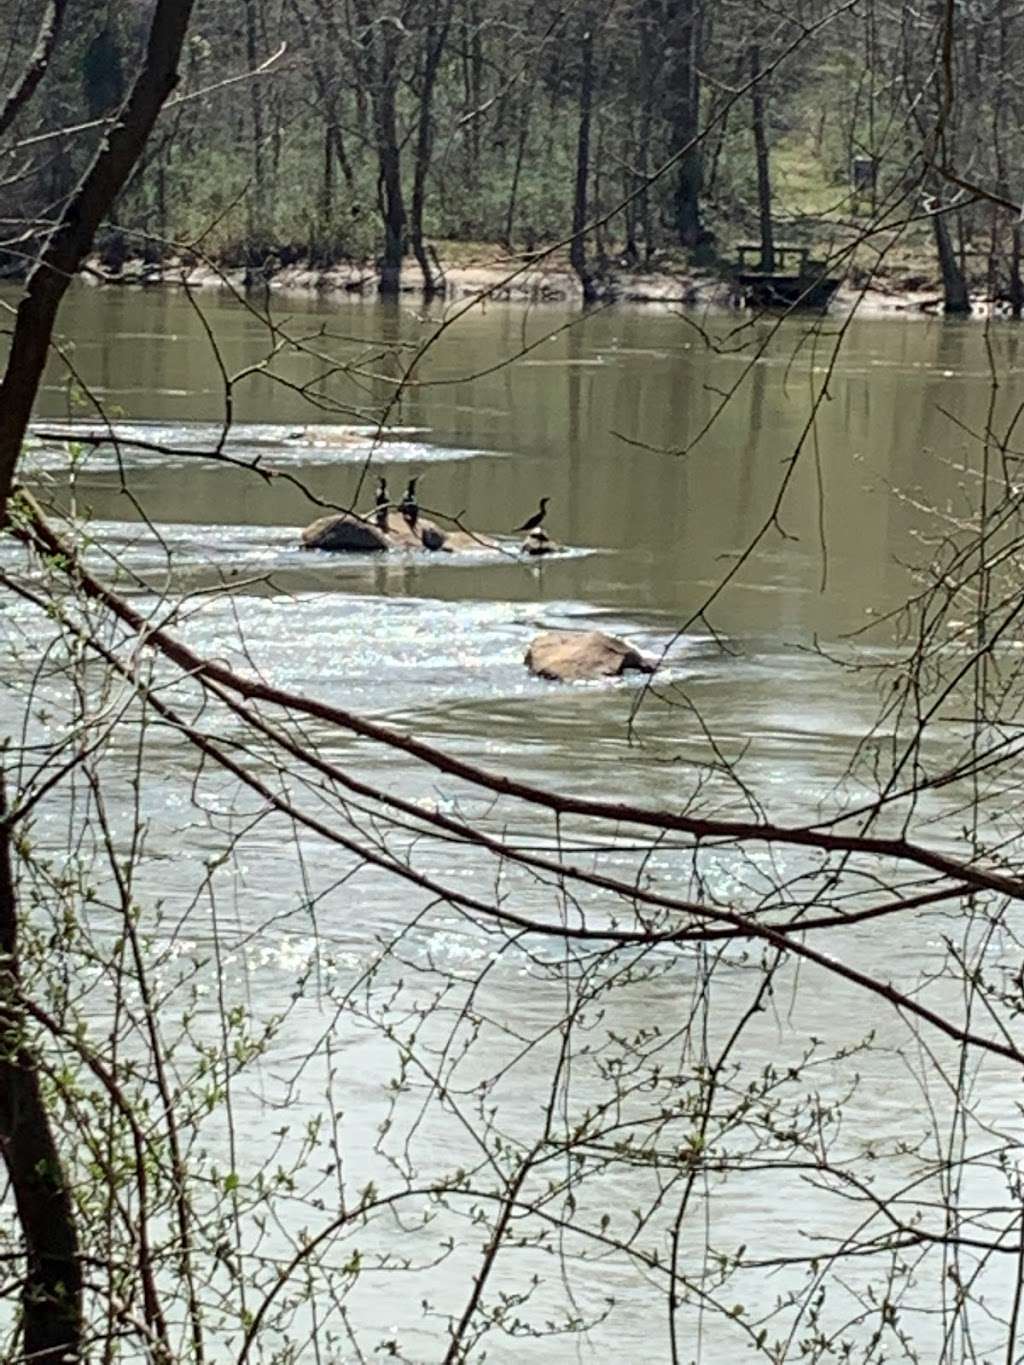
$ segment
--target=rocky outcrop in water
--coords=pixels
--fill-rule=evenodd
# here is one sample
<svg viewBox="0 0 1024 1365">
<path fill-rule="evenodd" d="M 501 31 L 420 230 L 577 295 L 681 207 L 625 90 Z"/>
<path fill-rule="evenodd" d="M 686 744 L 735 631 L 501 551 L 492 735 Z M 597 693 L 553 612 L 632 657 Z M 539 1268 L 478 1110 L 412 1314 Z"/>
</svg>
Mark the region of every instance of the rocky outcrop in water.
<svg viewBox="0 0 1024 1365">
<path fill-rule="evenodd" d="M 387 519 L 387 530 L 381 529 L 373 518 L 360 518 L 350 513 L 337 513 L 320 518 L 302 531 L 303 548 L 339 552 L 383 552 L 398 549 L 420 549 L 448 553 L 497 548 L 493 542 L 484 537 L 460 531 L 447 532 L 421 515 L 413 529 L 399 512 L 390 509 Z"/>
<path fill-rule="evenodd" d="M 536 637 L 529 646 L 524 661 L 532 673 L 541 678 L 560 681 L 590 680 L 618 676 L 629 669 L 651 674 L 656 666 L 623 640 L 597 631 L 546 631 Z"/>
<path fill-rule="evenodd" d="M 329 515 L 318 519 L 303 530 L 301 539 L 303 548 L 342 552 L 386 551 L 389 547 L 388 536 L 373 523 L 345 513 Z"/>
</svg>

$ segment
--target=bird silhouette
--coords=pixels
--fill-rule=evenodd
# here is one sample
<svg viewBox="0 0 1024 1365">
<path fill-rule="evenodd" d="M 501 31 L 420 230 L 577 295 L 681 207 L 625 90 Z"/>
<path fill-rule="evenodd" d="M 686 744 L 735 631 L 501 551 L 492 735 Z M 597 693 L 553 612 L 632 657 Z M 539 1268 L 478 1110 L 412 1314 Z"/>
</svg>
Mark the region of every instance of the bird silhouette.
<svg viewBox="0 0 1024 1365">
<path fill-rule="evenodd" d="M 416 487 L 419 475 L 410 478 L 405 492 L 399 505 L 399 510 L 411 529 L 415 529 L 418 520 L 419 510 L 416 498 Z"/>
<path fill-rule="evenodd" d="M 550 500 L 547 496 L 540 499 L 540 506 L 539 511 L 529 518 L 521 525 L 513 529 L 514 533 L 524 531 L 530 532 L 540 528 L 545 518 L 546 514 L 547 505 Z"/>
<path fill-rule="evenodd" d="M 385 476 L 380 476 L 378 483 L 375 500 L 375 517 L 378 528 L 382 530 L 387 530 L 389 500 Z"/>
</svg>

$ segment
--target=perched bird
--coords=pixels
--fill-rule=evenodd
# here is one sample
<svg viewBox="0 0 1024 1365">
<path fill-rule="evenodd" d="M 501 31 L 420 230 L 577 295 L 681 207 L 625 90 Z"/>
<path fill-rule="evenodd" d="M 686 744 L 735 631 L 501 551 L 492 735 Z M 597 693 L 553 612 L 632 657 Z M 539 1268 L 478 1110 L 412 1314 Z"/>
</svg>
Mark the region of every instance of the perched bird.
<svg viewBox="0 0 1024 1365">
<path fill-rule="evenodd" d="M 418 520 L 419 510 L 416 498 L 416 485 L 418 481 L 418 476 L 413 476 L 408 482 L 407 488 L 399 505 L 399 510 L 411 529 L 415 529 Z"/>
<path fill-rule="evenodd" d="M 375 518 L 378 529 L 387 530 L 389 501 L 385 476 L 380 476 L 378 483 L 375 500 Z"/>
<path fill-rule="evenodd" d="M 538 512 L 528 519 L 520 526 L 513 528 L 514 532 L 522 532 L 520 531 L 532 532 L 538 530 L 541 526 L 545 518 L 546 514 L 547 505 L 550 500 L 547 496 L 540 499 L 540 507 Z"/>
</svg>

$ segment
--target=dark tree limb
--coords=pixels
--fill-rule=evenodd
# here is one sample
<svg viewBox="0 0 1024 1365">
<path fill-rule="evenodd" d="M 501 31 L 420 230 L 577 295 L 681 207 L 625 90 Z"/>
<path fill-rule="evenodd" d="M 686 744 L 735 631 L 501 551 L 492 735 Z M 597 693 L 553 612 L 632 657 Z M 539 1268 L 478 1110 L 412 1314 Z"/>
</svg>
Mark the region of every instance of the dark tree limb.
<svg viewBox="0 0 1024 1365">
<path fill-rule="evenodd" d="M 20 1003 L 20 977 L 18 957 L 18 914 L 2 777 L 0 774 L 0 1148 L 12 1188 L 26 1253 L 26 1272 L 22 1290 L 23 1357 L 39 1365 L 81 1360 L 82 1336 L 82 1275 L 72 1200 L 40 1086 L 38 1064 L 25 1039 L 25 1015 Z"/>
<path fill-rule="evenodd" d="M 22 1297 L 23 1356 L 38 1365 L 50 1365 L 82 1359 L 82 1276 L 73 1204 L 40 1084 L 37 1060 L 26 1042 L 18 965 L 19 920 L 8 822 L 4 820 L 3 793 L 0 789 L 0 1150 L 10 1181 L 27 1261 Z M 93 244 L 95 234 L 140 157 L 162 105 L 176 83 L 178 63 L 194 0 L 158 0 L 152 20 L 145 58 L 129 98 L 49 236 L 30 275 L 17 313 L 8 360 L 0 390 L 0 526 L 5 522 L 7 501 L 50 346 L 59 304 Z M 66 0 L 53 0 L 44 15 L 40 39 L 26 72 L 7 98 L 0 118 L 10 121 L 31 95 L 46 67 Z"/>
<path fill-rule="evenodd" d="M 0 110 L 0 137 L 6 132 L 20 111 L 31 98 L 47 69 L 56 43 L 67 6 L 69 0 L 50 0 L 44 8 L 34 49 L 23 70 L 8 93 Z"/>
<path fill-rule="evenodd" d="M 164 101 L 178 82 L 177 63 L 195 0 L 157 0 L 143 65 L 125 106 L 68 203 L 30 275 L 19 307 L 6 369 L 0 389 L 0 525 L 6 518 L 6 504 L 48 352 L 58 308 L 69 285 L 92 247 L 97 230 L 138 161 Z"/>
</svg>

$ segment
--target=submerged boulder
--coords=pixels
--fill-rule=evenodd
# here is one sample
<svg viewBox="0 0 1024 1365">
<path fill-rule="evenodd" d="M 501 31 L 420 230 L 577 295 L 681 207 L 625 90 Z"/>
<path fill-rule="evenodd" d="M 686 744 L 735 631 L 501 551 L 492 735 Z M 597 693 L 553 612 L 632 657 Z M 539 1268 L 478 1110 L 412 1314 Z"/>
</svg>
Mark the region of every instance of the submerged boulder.
<svg viewBox="0 0 1024 1365">
<path fill-rule="evenodd" d="M 623 640 L 598 631 L 546 631 L 535 637 L 528 649 L 523 662 L 536 676 L 556 681 L 576 681 L 618 676 L 628 669 L 652 674 L 656 666 Z"/>
</svg>

